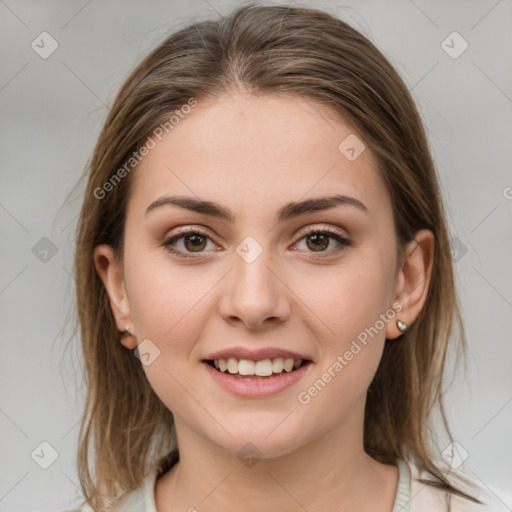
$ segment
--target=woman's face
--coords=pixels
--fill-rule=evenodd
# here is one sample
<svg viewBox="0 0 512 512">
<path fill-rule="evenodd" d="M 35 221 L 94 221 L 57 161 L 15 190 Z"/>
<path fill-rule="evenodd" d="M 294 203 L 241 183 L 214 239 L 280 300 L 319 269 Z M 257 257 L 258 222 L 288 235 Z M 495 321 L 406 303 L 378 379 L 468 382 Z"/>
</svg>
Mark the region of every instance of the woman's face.
<svg viewBox="0 0 512 512">
<path fill-rule="evenodd" d="M 287 453 L 335 429 L 348 434 L 361 432 L 366 391 L 379 364 L 386 336 L 396 338 L 397 297 L 396 242 L 390 199 L 369 149 L 361 146 L 353 129 L 316 102 L 292 96 L 254 96 L 239 93 L 200 103 L 151 150 L 134 174 L 125 227 L 124 282 L 117 292 L 119 326 L 128 326 L 141 345 L 144 371 L 155 392 L 175 416 L 179 429 L 190 431 L 221 448 L 237 452 L 250 441 L 263 456 L 272 457 Z M 311 362 L 300 370 L 300 377 L 281 389 L 270 383 L 269 392 L 257 394 L 256 387 L 284 376 L 244 380 L 246 391 L 231 387 L 235 378 L 221 375 L 204 361 L 217 352 L 237 347 L 256 352 L 261 349 L 292 351 Z M 170 197 L 213 203 L 233 218 L 219 217 L 210 206 L 199 212 L 161 200 Z M 330 203 L 327 209 L 307 202 L 335 196 L 351 198 Z M 185 231 L 194 232 L 166 246 L 165 241 Z"/>
</svg>

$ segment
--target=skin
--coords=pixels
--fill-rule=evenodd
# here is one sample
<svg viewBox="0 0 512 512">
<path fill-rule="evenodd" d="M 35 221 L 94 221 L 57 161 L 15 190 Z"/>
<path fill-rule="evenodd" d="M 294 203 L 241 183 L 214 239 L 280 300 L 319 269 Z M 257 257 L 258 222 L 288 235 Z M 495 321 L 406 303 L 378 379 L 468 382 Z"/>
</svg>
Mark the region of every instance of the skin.
<svg viewBox="0 0 512 512">
<path fill-rule="evenodd" d="M 330 511 L 347 510 L 391 512 L 399 474 L 395 466 L 381 464 L 365 454 L 363 447 L 363 417 L 367 390 L 381 358 L 384 343 L 400 343 L 397 317 L 410 325 L 422 310 L 428 290 L 434 242 L 432 232 L 422 229 L 405 249 L 405 263 L 398 269 L 391 201 L 369 147 L 352 162 L 337 149 L 341 141 L 356 131 L 326 107 L 296 96 L 254 96 L 238 92 L 202 102 L 151 150 L 136 172 L 127 212 L 123 261 L 118 261 L 108 245 L 97 246 L 93 257 L 105 287 L 120 331 L 127 327 L 134 336 L 122 340 L 128 350 L 149 337 L 161 353 L 144 371 L 156 394 L 174 414 L 181 461 L 156 482 L 156 505 L 159 512 L 194 510 L 209 511 Z M 307 355 L 313 362 L 303 379 L 273 397 L 242 399 L 219 387 L 200 361 L 214 351 L 236 345 L 247 347 L 281 347 Z M 308 389 L 350 346 L 360 332 L 369 327 L 398 300 L 403 309 L 306 405 L 299 403 L 297 394 Z M 368 214 L 348 204 L 276 223 L 275 214 L 285 203 L 335 194 L 351 196 L 367 205 Z M 163 195 L 186 195 L 219 203 L 238 217 L 233 223 L 168 204 L 145 215 L 147 206 Z M 162 243 L 185 226 L 207 231 L 198 253 L 185 237 L 173 246 L 198 258 L 188 259 L 168 253 Z M 350 245 L 341 248 L 334 238 L 318 252 L 304 228 L 331 228 L 350 240 Z M 247 235 L 253 237 L 264 251 L 254 262 L 248 264 L 235 250 Z M 236 454 L 248 441 L 256 446 L 262 456 L 251 468 L 241 462 Z"/>
</svg>

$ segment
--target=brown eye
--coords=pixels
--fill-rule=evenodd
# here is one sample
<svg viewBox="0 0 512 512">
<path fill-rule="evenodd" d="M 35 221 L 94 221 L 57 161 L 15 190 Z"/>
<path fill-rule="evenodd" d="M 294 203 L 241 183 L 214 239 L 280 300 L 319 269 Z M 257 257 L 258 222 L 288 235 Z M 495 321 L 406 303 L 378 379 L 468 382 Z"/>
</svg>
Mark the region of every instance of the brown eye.
<svg viewBox="0 0 512 512">
<path fill-rule="evenodd" d="M 194 234 L 188 235 L 183 236 L 185 248 L 193 252 L 197 252 L 203 250 L 206 245 L 206 238 L 199 234 Z"/>
<path fill-rule="evenodd" d="M 162 244 L 167 251 L 178 256 L 185 258 L 190 258 L 199 257 L 200 253 L 204 252 L 210 238 L 207 234 L 197 230 L 189 230 L 175 235 L 165 240 Z M 181 248 L 175 248 L 181 242 L 183 242 Z M 197 252 L 198 256 L 193 255 Z"/>
<path fill-rule="evenodd" d="M 319 253 L 316 257 L 328 257 L 342 251 L 347 247 L 351 245 L 350 241 L 339 233 L 329 229 L 315 229 L 310 227 L 306 230 L 306 234 L 300 239 L 305 241 L 306 248 L 307 252 Z M 339 245 L 332 250 L 328 250 L 333 240 Z"/>
<path fill-rule="evenodd" d="M 314 251 L 322 251 L 328 248 L 330 241 L 331 237 L 325 234 L 321 233 L 315 233 L 317 234 L 308 235 L 306 238 L 308 246 Z"/>
</svg>

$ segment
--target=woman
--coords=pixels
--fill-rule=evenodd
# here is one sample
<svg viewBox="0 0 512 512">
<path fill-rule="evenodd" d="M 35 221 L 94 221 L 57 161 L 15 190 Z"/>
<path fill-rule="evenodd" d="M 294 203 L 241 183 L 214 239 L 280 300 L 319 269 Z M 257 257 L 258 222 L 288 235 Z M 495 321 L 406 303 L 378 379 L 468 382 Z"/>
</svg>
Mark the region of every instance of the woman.
<svg viewBox="0 0 512 512">
<path fill-rule="evenodd" d="M 453 452 L 442 403 L 444 361 L 449 347 L 464 350 L 464 334 L 456 299 L 449 243 L 438 184 L 421 120 L 403 81 L 373 44 L 345 23 L 321 11 L 303 8 L 247 5 L 218 20 L 194 24 L 170 36 L 137 66 L 120 90 L 94 149 L 77 235 L 75 267 L 78 314 L 89 388 L 79 447 L 79 475 L 87 503 L 97 511 L 245 510 L 298 511 L 492 510 L 480 505 L 482 493 L 461 475 L 454 475 L 440 454 Z M 446 430 L 446 444 L 436 447 L 431 433 L 442 424 Z M 455 322 L 460 337 L 451 337 Z"/>
</svg>

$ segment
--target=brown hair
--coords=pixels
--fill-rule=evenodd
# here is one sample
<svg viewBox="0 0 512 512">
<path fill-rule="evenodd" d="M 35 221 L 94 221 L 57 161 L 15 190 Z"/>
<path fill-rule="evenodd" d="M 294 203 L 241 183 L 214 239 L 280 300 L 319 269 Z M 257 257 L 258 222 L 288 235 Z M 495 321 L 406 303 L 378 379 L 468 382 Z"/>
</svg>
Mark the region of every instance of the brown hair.
<svg viewBox="0 0 512 512">
<path fill-rule="evenodd" d="M 439 411 L 447 434 L 451 438 L 443 407 L 444 373 L 449 342 L 462 355 L 465 348 L 465 336 L 455 293 L 451 255 L 438 183 L 422 122 L 407 87 L 382 53 L 362 34 L 326 12 L 306 8 L 248 4 L 217 20 L 195 23 L 169 36 L 135 68 L 117 94 L 100 134 L 86 173 L 87 184 L 77 230 L 74 266 L 78 319 L 83 351 L 87 391 L 84 418 L 81 425 L 78 455 L 79 477 L 86 502 L 99 512 L 130 490 L 137 488 L 154 464 L 164 465 L 176 460 L 177 450 L 172 414 L 151 389 L 138 359 L 121 345 L 107 295 L 93 263 L 93 249 L 100 244 L 110 244 L 122 261 L 125 214 L 133 170 L 114 182 L 112 178 L 143 145 L 159 125 L 166 122 L 172 113 L 193 99 L 200 102 L 237 88 L 255 95 L 273 94 L 298 95 L 326 104 L 356 128 L 375 155 L 392 200 L 399 253 L 421 228 L 431 229 L 436 239 L 430 287 L 423 311 L 399 342 L 386 342 L 382 360 L 367 395 L 363 445 L 367 453 L 382 463 L 394 463 L 397 458 L 412 460 L 433 477 L 431 484 L 476 501 L 450 482 L 437 463 L 431 432 L 433 412 Z M 451 337 L 454 323 L 458 325 L 458 337 Z M 88 463 L 93 460 L 94 478 Z"/>
</svg>

